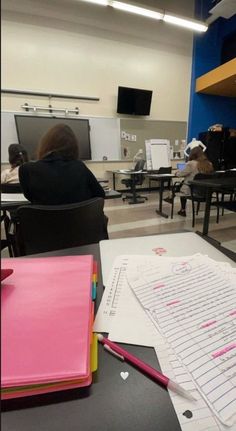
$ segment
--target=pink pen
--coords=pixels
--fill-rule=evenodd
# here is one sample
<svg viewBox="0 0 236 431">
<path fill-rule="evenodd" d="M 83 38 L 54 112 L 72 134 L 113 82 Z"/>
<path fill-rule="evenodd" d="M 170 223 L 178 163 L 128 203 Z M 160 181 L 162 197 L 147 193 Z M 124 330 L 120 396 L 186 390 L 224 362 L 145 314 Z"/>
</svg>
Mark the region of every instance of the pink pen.
<svg viewBox="0 0 236 431">
<path fill-rule="evenodd" d="M 171 390 L 191 400 L 197 400 L 192 396 L 193 395 L 181 387 L 178 383 L 174 382 L 166 376 L 161 373 L 141 360 L 125 350 L 117 345 L 113 342 L 106 338 L 101 334 L 97 334 L 98 341 L 99 341 L 105 346 L 110 347 L 107 350 L 122 359 L 125 360 L 137 368 L 158 383 Z"/>
</svg>

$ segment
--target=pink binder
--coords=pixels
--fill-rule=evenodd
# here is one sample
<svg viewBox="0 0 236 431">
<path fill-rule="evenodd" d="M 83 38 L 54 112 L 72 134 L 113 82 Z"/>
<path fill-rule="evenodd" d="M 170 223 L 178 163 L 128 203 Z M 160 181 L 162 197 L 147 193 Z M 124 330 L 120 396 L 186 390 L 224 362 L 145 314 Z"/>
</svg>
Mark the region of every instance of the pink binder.
<svg viewBox="0 0 236 431">
<path fill-rule="evenodd" d="M 12 397 L 19 387 L 25 388 L 27 393 L 21 392 L 21 396 L 86 385 L 91 383 L 90 354 L 91 332 L 91 314 L 92 306 L 91 289 L 93 265 L 93 256 L 70 256 L 39 258 L 9 259 L 2 259 L 2 268 L 10 267 L 15 271 L 2 284 L 2 357 L 1 361 L 2 369 L 2 388 L 9 391 L 3 394 L 3 398 Z M 36 387 L 28 387 L 32 385 L 40 385 Z"/>
</svg>

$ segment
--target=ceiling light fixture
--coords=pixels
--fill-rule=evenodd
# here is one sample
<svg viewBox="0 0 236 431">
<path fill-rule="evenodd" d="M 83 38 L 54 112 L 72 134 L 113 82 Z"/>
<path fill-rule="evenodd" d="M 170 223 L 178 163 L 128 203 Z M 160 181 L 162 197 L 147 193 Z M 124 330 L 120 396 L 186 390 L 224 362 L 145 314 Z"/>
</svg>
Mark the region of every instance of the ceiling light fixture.
<svg viewBox="0 0 236 431">
<path fill-rule="evenodd" d="M 108 6 L 110 3 L 110 1 L 108 0 L 81 0 L 88 3 L 91 3 L 104 6 Z"/>
<path fill-rule="evenodd" d="M 110 4 L 111 7 L 128 12 L 140 15 L 159 20 L 163 19 L 163 13 L 161 13 L 144 8 L 121 2 L 117 1 L 111 1 Z"/>
<path fill-rule="evenodd" d="M 170 15 L 164 11 L 157 11 L 149 9 L 143 8 L 143 7 L 114 0 L 82 0 L 82 1 L 99 5 L 108 6 L 127 12 L 136 14 L 150 18 L 158 20 L 162 20 L 168 23 L 177 25 L 178 26 L 193 30 L 200 32 L 204 32 L 209 28 L 206 24 L 202 22 Z"/>
<path fill-rule="evenodd" d="M 172 16 L 173 15 L 164 14 L 163 20 L 166 22 L 177 25 L 183 27 L 201 32 L 205 32 L 206 31 L 208 27 L 204 24 L 200 22 L 190 20 L 178 17 Z"/>
<path fill-rule="evenodd" d="M 130 4 L 124 3 L 123 2 L 110 0 L 109 3 L 110 6 L 124 11 L 129 12 L 151 18 L 164 21 L 168 23 L 174 24 L 182 27 L 201 32 L 205 32 L 209 28 L 205 24 L 201 22 L 173 16 L 161 11 L 159 12 Z"/>
</svg>

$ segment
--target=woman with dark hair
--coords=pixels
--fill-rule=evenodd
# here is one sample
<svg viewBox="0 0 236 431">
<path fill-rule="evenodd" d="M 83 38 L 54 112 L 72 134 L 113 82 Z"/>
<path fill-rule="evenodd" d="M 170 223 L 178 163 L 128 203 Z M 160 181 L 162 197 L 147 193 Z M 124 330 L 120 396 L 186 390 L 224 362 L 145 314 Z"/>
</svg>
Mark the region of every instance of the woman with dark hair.
<svg viewBox="0 0 236 431">
<path fill-rule="evenodd" d="M 21 187 L 26 198 L 35 204 L 56 205 L 74 203 L 84 201 L 96 197 L 105 197 L 104 191 L 92 173 L 81 160 L 78 160 L 78 143 L 76 137 L 69 126 L 62 124 L 58 124 L 49 130 L 41 140 L 38 149 L 38 161 L 32 162 L 22 165 L 19 170 L 19 176 Z"/>
<path fill-rule="evenodd" d="M 176 176 L 180 177 L 184 177 L 184 182 L 182 186 L 181 185 L 181 190 L 179 194 L 181 203 L 181 208 L 178 214 L 186 218 L 186 203 L 187 201 L 186 196 L 190 196 L 190 189 L 186 182 L 193 180 L 194 176 L 199 173 L 205 173 L 207 174 L 213 172 L 213 166 L 211 162 L 207 158 L 201 147 L 199 146 L 192 149 L 189 156 L 189 159 L 184 169 L 176 172 Z"/>
<path fill-rule="evenodd" d="M 15 184 L 19 183 L 19 166 L 28 161 L 28 158 L 26 150 L 19 144 L 12 144 L 8 147 L 8 151 L 10 168 L 9 168 L 5 170 L 1 173 L 1 183 L 4 184 L 8 183 L 9 184 Z"/>
</svg>

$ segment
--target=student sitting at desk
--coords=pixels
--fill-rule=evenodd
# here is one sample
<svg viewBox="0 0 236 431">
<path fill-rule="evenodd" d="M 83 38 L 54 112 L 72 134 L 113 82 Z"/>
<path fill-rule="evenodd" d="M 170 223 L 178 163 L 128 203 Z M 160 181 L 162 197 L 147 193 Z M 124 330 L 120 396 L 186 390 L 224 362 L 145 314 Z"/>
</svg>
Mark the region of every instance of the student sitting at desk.
<svg viewBox="0 0 236 431">
<path fill-rule="evenodd" d="M 38 160 L 35 162 L 30 162 L 21 166 L 19 170 L 19 177 L 23 192 L 26 198 L 34 204 L 53 205 L 67 204 L 81 202 L 96 197 L 105 197 L 105 192 L 92 173 L 81 160 L 78 160 L 78 145 L 76 137 L 69 126 L 62 124 L 58 124 L 47 132 L 42 139 L 39 145 L 38 152 Z"/>
<path fill-rule="evenodd" d="M 176 171 L 176 176 L 180 177 L 184 177 L 184 181 L 179 193 L 181 204 L 181 208 L 178 214 L 186 218 L 186 203 L 187 201 L 186 196 L 190 196 L 190 189 L 186 182 L 193 180 L 194 176 L 199 173 L 203 173 L 207 174 L 213 172 L 213 167 L 212 163 L 208 160 L 201 147 L 196 147 L 191 150 L 188 161 L 184 169 Z"/>
<path fill-rule="evenodd" d="M 4 184 L 15 184 L 19 183 L 19 176 L 18 172 L 19 170 L 19 166 L 28 161 L 28 158 L 26 150 L 19 144 L 12 144 L 8 146 L 8 151 L 10 168 L 4 170 L 1 174 L 1 183 Z"/>
</svg>

